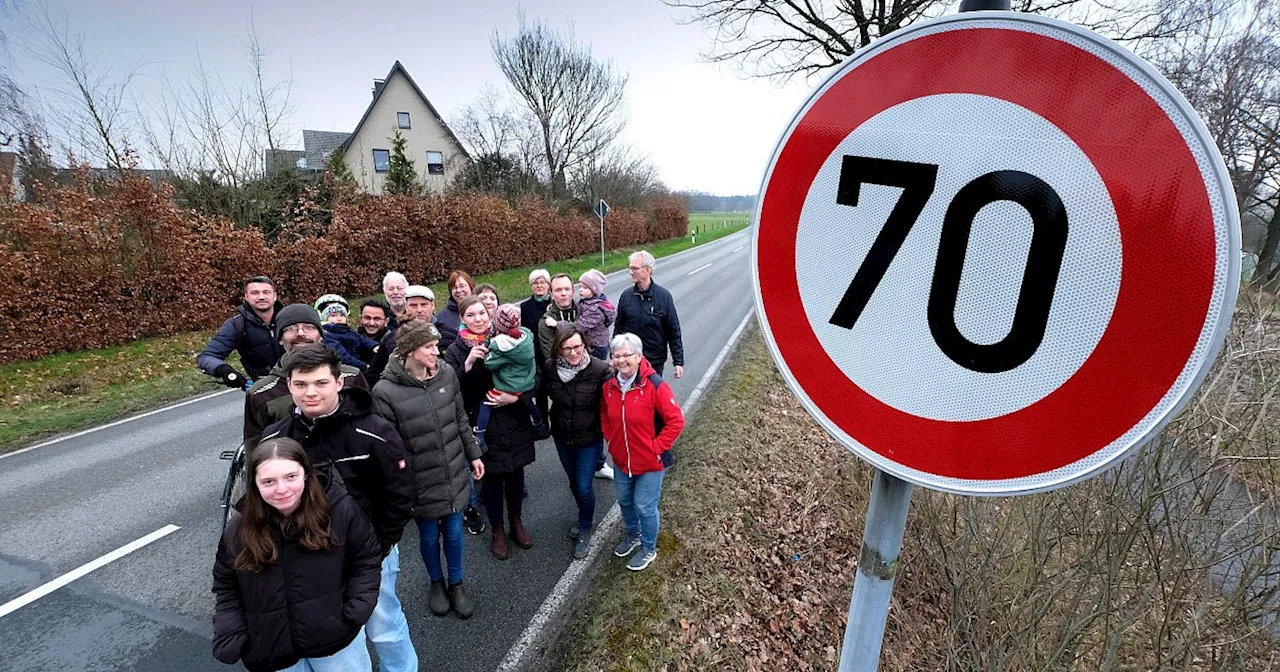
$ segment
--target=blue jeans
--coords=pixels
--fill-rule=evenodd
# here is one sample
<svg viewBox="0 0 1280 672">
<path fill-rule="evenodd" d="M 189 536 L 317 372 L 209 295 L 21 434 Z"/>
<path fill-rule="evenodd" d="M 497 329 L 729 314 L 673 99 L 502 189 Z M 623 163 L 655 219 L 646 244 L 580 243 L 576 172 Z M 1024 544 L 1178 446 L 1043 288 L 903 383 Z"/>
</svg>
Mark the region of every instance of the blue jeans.
<svg viewBox="0 0 1280 672">
<path fill-rule="evenodd" d="M 579 529 L 584 532 L 589 531 L 592 527 L 595 511 L 596 502 L 593 484 L 599 454 L 603 447 L 603 440 L 598 440 L 587 444 L 573 445 L 567 443 L 558 438 L 554 438 L 561 465 L 569 479 L 569 485 L 577 506 Z"/>
<path fill-rule="evenodd" d="M 634 476 L 628 475 L 619 467 L 615 472 L 614 482 L 618 502 L 628 538 L 640 537 L 643 548 L 647 551 L 655 550 L 659 531 L 659 516 L 658 507 L 665 470 L 639 474 Z"/>
<path fill-rule="evenodd" d="M 282 672 L 371 672 L 372 666 L 365 639 L 365 634 L 363 627 L 353 641 L 347 647 L 332 655 L 320 658 L 305 658 L 293 665 Z"/>
<path fill-rule="evenodd" d="M 462 512 L 456 512 L 439 519 L 429 518 L 416 518 L 420 539 L 420 552 L 432 582 L 444 580 L 444 575 L 440 560 L 440 540 L 443 532 L 443 548 L 448 571 L 448 583 L 452 585 L 463 581 L 463 551 Z"/>
<path fill-rule="evenodd" d="M 380 672 L 416 672 L 418 668 L 417 654 L 410 640 L 407 620 L 395 591 L 396 581 L 399 571 L 399 555 L 397 544 L 382 562 L 382 574 L 378 601 L 372 614 L 365 627 L 367 637 L 373 644 L 378 655 Z"/>
</svg>

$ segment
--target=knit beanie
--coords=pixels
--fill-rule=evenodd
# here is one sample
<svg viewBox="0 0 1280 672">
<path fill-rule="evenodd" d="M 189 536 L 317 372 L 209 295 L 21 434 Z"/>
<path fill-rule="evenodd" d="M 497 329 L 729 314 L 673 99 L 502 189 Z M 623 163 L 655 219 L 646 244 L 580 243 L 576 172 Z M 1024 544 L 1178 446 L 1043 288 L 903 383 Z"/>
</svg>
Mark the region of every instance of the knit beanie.
<svg viewBox="0 0 1280 672">
<path fill-rule="evenodd" d="M 591 269 L 583 273 L 580 279 L 580 283 L 592 291 L 595 296 L 599 296 L 603 294 L 607 281 L 607 277 L 599 270 L 595 269 Z"/>
<path fill-rule="evenodd" d="M 504 333 L 514 338 L 519 338 L 521 325 L 521 311 L 519 307 L 514 304 L 502 304 L 496 309 L 496 313 L 494 317 L 494 325 L 498 333 Z"/>
<path fill-rule="evenodd" d="M 276 318 L 276 324 L 275 339 L 279 341 L 285 329 L 290 326 L 297 324 L 310 324 L 320 329 L 322 325 L 317 312 L 312 306 L 302 303 L 294 303 L 282 308 Z"/>
<path fill-rule="evenodd" d="M 322 321 L 327 321 L 330 315 L 335 313 L 339 313 L 344 316 L 349 315 L 349 304 L 342 296 L 335 294 L 325 294 L 318 299 L 314 305 L 315 310 L 318 312 Z"/>
<path fill-rule="evenodd" d="M 436 326 L 427 320 L 412 320 L 400 326 L 395 336 L 396 340 L 394 356 L 402 362 L 406 360 L 412 352 L 429 343 L 440 340 L 440 334 Z"/>
</svg>

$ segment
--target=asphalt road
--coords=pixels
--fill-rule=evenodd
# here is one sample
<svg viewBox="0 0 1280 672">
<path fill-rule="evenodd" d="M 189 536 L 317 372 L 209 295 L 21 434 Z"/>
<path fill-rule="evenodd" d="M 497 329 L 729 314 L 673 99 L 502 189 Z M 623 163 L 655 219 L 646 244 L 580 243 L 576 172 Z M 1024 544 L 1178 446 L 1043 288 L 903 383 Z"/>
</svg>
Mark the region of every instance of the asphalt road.
<svg viewBox="0 0 1280 672">
<path fill-rule="evenodd" d="M 227 393 L 0 459 L 0 605 L 167 526 L 180 528 L 0 618 L 0 671 L 21 672 L 227 670 L 211 656 L 211 567 L 219 533 L 218 501 L 228 465 L 217 454 L 239 443 L 243 397 Z M 576 519 L 575 508 L 551 441 L 539 443 L 537 461 L 529 469 L 524 518 L 536 541 L 531 551 L 512 546 L 512 557 L 503 563 L 488 554 L 488 533 L 467 539 L 465 576 L 479 609 L 470 621 L 431 616 L 425 605 L 428 580 L 417 549 L 417 530 L 410 524 L 400 545 L 402 569 L 398 585 L 423 670 L 494 671 L 570 563 L 572 543 L 564 534 Z M 667 375 L 681 401 L 689 394 L 752 306 L 748 235 L 740 233 L 659 262 L 654 279 L 673 293 L 680 311 L 686 356 L 685 378 L 675 381 L 669 365 Z M 599 520 L 614 502 L 612 483 L 596 479 Z M 613 299 L 629 282 L 624 274 L 613 274 L 607 292 Z"/>
</svg>

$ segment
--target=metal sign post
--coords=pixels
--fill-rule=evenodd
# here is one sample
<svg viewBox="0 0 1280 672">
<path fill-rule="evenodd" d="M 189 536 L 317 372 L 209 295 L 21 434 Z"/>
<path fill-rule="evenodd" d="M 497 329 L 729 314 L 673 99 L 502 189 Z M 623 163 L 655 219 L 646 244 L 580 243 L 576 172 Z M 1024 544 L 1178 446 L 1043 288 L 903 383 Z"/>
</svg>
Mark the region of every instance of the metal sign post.
<svg viewBox="0 0 1280 672">
<path fill-rule="evenodd" d="M 599 199 L 597 204 L 594 209 L 594 213 L 599 218 L 600 224 L 601 258 L 601 268 L 605 263 L 605 241 L 604 220 L 610 210 L 609 206 L 603 199 Z"/>
</svg>

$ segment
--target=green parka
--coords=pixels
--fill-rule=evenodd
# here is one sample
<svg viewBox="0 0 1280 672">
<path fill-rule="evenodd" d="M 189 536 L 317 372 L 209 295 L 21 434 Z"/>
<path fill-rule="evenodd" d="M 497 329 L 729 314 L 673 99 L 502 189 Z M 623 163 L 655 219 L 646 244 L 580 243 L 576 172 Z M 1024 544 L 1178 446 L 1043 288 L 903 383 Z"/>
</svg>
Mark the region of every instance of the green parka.
<svg viewBox="0 0 1280 672">
<path fill-rule="evenodd" d="M 470 461 L 480 458 L 480 451 L 475 441 L 464 406 L 458 377 L 451 367 L 441 362 L 435 376 L 423 382 L 414 378 L 399 359 L 392 357 L 373 390 L 373 410 L 393 424 L 404 441 L 415 476 L 417 492 L 413 515 L 419 518 L 441 518 L 465 509 L 469 499 L 470 483 L 468 476 Z"/>
</svg>

